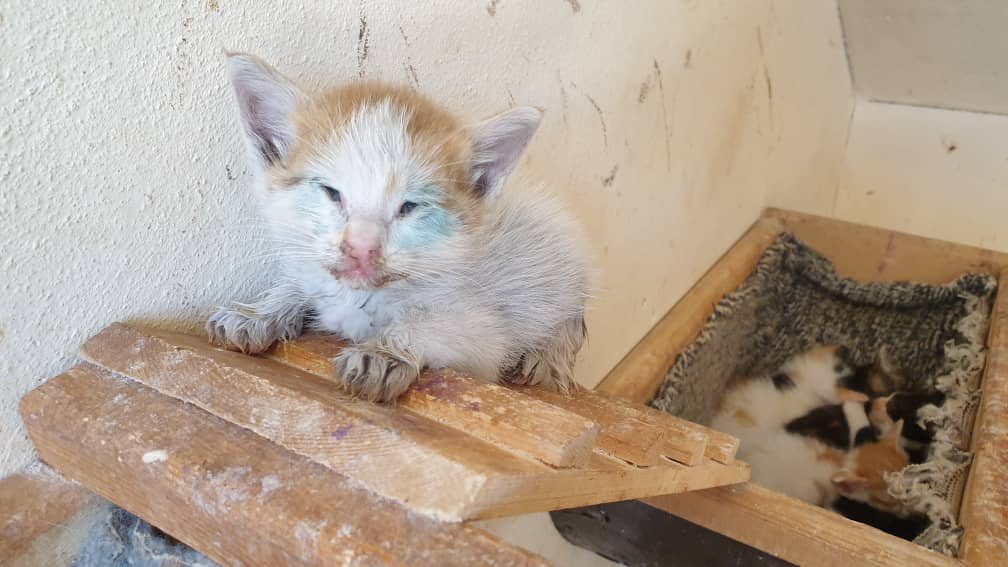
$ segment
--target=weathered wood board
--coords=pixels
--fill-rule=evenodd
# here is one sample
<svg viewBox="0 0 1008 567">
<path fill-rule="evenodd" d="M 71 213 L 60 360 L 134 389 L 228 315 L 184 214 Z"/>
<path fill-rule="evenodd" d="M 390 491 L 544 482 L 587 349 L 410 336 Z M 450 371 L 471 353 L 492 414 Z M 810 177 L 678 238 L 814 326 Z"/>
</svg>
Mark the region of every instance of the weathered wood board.
<svg viewBox="0 0 1008 567">
<path fill-rule="evenodd" d="M 541 410 L 576 428 L 539 433 L 558 447 L 570 440 L 583 443 L 585 431 L 597 435 L 599 426 L 583 416 L 500 386 L 484 384 L 449 370 L 428 371 L 397 405 L 380 405 L 353 399 L 334 384 L 325 363 L 334 347 L 315 338 L 287 345 L 286 352 L 299 352 L 297 366 L 320 373 L 315 374 L 271 360 L 213 348 L 201 337 L 139 329 L 124 325 L 113 325 L 86 343 L 80 352 L 84 359 L 131 378 L 248 429 L 351 478 L 377 493 L 436 518 L 455 521 L 540 511 L 718 486 L 748 480 L 748 466 L 743 463 L 723 464 L 702 456 L 696 466 L 685 466 L 663 457 L 650 466 L 636 466 L 603 451 L 591 452 L 581 467 L 549 467 L 509 436 L 516 428 L 497 427 L 499 420 L 514 425 L 524 413 Z M 635 419 L 625 422 L 652 433 L 654 426 Z M 536 430 L 526 427 L 518 437 L 534 434 Z M 468 434 L 478 428 L 481 435 Z"/>
<path fill-rule="evenodd" d="M 325 467 L 290 452 L 256 434 L 134 382 L 90 365 L 81 365 L 45 383 L 22 398 L 21 412 L 29 433 L 44 461 L 224 565 L 488 565 L 511 566 L 547 565 L 541 558 L 501 542 L 483 531 L 465 525 L 436 522 L 379 497 Z"/>
</svg>

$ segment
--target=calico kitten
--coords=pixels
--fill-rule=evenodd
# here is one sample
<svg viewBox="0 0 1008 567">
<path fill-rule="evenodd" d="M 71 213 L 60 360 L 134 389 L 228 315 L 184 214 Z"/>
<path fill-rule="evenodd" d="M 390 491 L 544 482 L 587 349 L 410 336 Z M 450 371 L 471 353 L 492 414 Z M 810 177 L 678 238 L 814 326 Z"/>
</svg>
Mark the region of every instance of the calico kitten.
<svg viewBox="0 0 1008 567">
<path fill-rule="evenodd" d="M 779 371 L 768 377 L 738 378 L 731 383 L 720 401 L 711 425 L 716 429 L 730 432 L 740 437 L 741 445 L 759 441 L 765 435 L 783 429 L 788 422 L 805 415 L 816 408 L 826 405 L 835 405 L 847 400 L 863 403 L 867 399 L 864 395 L 839 386 L 843 379 L 853 374 L 854 370 L 846 361 L 843 347 L 818 346 L 806 352 L 792 356 L 782 366 Z"/>
<path fill-rule="evenodd" d="M 255 193 L 275 241 L 283 276 L 259 301 L 222 308 L 206 322 L 211 341 L 250 353 L 262 352 L 275 341 L 295 338 L 309 326 L 345 337 L 353 342 L 334 359 L 336 378 L 354 394 L 370 400 L 391 400 L 407 389 L 424 366 L 453 367 L 492 382 L 504 377 L 566 390 L 573 385 L 573 364 L 586 335 L 584 312 L 589 290 L 589 270 L 578 227 L 561 206 L 537 188 L 504 187 L 540 122 L 540 110 L 517 107 L 470 126 L 412 90 L 376 83 L 353 84 L 311 96 L 255 56 L 232 54 L 227 62 L 249 151 Z"/>
</svg>

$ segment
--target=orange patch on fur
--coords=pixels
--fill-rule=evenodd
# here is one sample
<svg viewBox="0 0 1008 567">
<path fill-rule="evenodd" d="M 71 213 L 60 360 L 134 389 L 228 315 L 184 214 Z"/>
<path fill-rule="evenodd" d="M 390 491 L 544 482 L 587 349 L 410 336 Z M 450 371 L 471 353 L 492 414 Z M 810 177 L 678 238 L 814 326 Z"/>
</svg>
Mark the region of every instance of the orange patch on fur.
<svg viewBox="0 0 1008 567">
<path fill-rule="evenodd" d="M 837 398 L 842 401 L 865 402 L 869 400 L 869 398 L 866 394 L 846 388 L 838 386 L 836 389 Z"/>
<path fill-rule="evenodd" d="M 816 461 L 827 462 L 832 464 L 839 468 L 844 466 L 846 458 L 846 454 L 842 451 L 824 446 L 821 450 L 816 452 Z"/>
<path fill-rule="evenodd" d="M 733 415 L 740 425 L 751 427 L 756 425 L 755 419 L 749 412 L 744 409 L 740 408 L 733 413 Z"/>
<path fill-rule="evenodd" d="M 277 165 L 269 172 L 272 188 L 282 188 L 285 180 L 299 177 L 305 166 L 340 138 L 356 112 L 387 103 L 405 115 L 405 130 L 410 142 L 410 153 L 430 165 L 438 185 L 446 191 L 447 199 L 443 206 L 461 213 L 464 221 L 476 213 L 476 196 L 471 193 L 468 165 L 472 156 L 472 137 L 454 115 L 415 91 L 407 88 L 374 81 L 365 81 L 327 90 L 300 105 L 292 117 L 297 135 L 284 164 Z"/>
<path fill-rule="evenodd" d="M 895 444 L 884 440 L 880 442 L 863 445 L 857 453 L 855 467 L 856 473 L 869 481 L 869 485 L 876 486 L 885 486 L 885 474 L 901 470 L 909 465 L 909 459 L 906 453 Z"/>
</svg>

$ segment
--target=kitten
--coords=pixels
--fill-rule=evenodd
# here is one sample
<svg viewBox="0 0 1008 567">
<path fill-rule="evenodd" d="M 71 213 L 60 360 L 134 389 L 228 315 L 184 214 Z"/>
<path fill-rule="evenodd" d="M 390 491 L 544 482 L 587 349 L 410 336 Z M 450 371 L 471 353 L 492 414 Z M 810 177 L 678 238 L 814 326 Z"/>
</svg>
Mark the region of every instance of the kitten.
<svg viewBox="0 0 1008 567">
<path fill-rule="evenodd" d="M 909 458 L 899 445 L 899 430 L 903 425 L 901 421 L 876 441 L 861 442 L 858 446 L 842 449 L 811 436 L 789 432 L 783 429 L 768 433 L 758 442 L 740 445 L 739 456 L 752 466 L 751 480 L 755 483 L 821 507 L 829 507 L 841 497 L 865 503 L 877 509 L 901 516 L 907 514 L 901 504 L 888 493 L 885 475 L 900 470 L 909 464 Z M 845 406 L 864 407 L 854 402 L 845 402 Z"/>
<path fill-rule="evenodd" d="M 835 405 L 847 400 L 862 403 L 867 400 L 866 396 L 839 386 L 843 379 L 853 374 L 854 369 L 846 360 L 846 352 L 843 347 L 819 346 L 793 356 L 781 366 L 779 371 L 768 377 L 746 378 L 737 378 L 730 384 L 718 405 L 716 414 L 710 424 L 713 428 L 732 433 L 740 437 L 741 446 L 758 441 L 767 434 L 783 429 L 788 422 L 805 415 L 816 408 L 825 405 Z"/>
<path fill-rule="evenodd" d="M 276 245 L 284 277 L 257 302 L 221 309 L 208 319 L 207 330 L 213 342 L 250 353 L 262 352 L 275 341 L 294 338 L 309 327 L 338 334 L 353 342 L 335 358 L 336 379 L 357 396 L 377 401 L 394 399 L 409 387 L 423 367 L 453 367 L 490 382 L 503 378 L 568 390 L 573 384 L 574 359 L 585 338 L 584 310 L 589 291 L 589 269 L 578 226 L 559 204 L 536 188 L 520 192 L 504 187 L 540 122 L 540 110 L 520 106 L 469 127 L 414 91 L 378 83 L 355 84 L 310 96 L 254 55 L 231 54 L 227 62 L 250 155 L 255 193 Z"/>
</svg>

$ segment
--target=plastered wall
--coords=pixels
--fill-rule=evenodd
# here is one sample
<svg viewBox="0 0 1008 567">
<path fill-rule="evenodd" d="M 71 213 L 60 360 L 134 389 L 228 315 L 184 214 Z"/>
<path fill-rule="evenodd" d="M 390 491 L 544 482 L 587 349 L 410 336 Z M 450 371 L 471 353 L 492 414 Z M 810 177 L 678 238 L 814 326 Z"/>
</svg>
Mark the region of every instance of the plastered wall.
<svg viewBox="0 0 1008 567">
<path fill-rule="evenodd" d="M 832 1 L 793 0 L 604 2 L 592 0 L 517 0 L 398 2 L 183 0 L 171 3 L 19 2 L 0 0 L 0 279 L 0 477 L 35 458 L 17 414 L 17 401 L 26 391 L 74 363 L 76 347 L 113 320 L 128 320 L 183 329 L 196 328 L 215 304 L 252 295 L 270 282 L 269 257 L 255 222 L 231 95 L 224 80 L 222 49 L 255 51 L 307 86 L 363 77 L 409 82 L 475 120 L 516 103 L 545 107 L 546 118 L 523 166 L 567 200 L 588 229 L 602 278 L 589 314 L 590 340 L 578 367 L 581 382 L 593 386 L 756 218 L 771 191 L 800 203 L 834 195 L 851 100 L 837 7 Z"/>
</svg>

